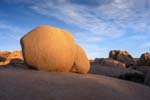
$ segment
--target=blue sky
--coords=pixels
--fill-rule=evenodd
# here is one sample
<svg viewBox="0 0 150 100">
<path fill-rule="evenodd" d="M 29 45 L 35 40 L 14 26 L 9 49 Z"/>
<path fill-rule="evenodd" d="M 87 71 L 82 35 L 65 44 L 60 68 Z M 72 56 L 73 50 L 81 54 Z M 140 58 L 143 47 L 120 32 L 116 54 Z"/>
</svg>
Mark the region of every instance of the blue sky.
<svg viewBox="0 0 150 100">
<path fill-rule="evenodd" d="M 72 33 L 74 37 L 76 42 L 82 46 L 86 52 L 89 58 L 103 57 L 107 57 L 110 50 L 118 49 L 121 50 L 126 50 L 130 53 L 135 57 L 139 57 L 142 53 L 146 52 L 150 52 L 150 0 L 0 0 L 0 51 L 8 51 L 19 50 L 21 49 L 19 41 L 22 36 L 34 28 L 38 26 L 45 25 L 49 25 L 68 30 Z"/>
</svg>

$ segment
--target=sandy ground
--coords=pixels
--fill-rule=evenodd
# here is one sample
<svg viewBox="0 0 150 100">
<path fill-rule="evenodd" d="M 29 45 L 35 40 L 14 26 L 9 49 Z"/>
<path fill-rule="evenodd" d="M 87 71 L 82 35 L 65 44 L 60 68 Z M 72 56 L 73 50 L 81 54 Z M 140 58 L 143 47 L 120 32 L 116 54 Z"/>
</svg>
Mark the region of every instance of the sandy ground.
<svg viewBox="0 0 150 100">
<path fill-rule="evenodd" d="M 84 75 L 82 74 L 68 73 L 48 72 L 36 71 L 32 70 L 18 69 L 13 68 L 11 69 L 0 69 L 0 100 L 150 100 L 150 87 L 126 81 L 116 79 L 100 75 L 96 75 L 88 74 Z"/>
</svg>

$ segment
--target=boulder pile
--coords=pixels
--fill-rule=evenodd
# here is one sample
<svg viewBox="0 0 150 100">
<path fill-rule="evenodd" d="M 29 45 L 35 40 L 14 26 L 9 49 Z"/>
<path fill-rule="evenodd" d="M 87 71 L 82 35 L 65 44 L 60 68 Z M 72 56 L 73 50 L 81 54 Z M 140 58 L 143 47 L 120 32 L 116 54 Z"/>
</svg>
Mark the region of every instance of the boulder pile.
<svg viewBox="0 0 150 100">
<path fill-rule="evenodd" d="M 134 65 L 134 60 L 132 56 L 126 51 L 116 50 L 112 50 L 111 52 L 110 50 L 109 57 L 109 58 L 113 59 L 126 64 L 127 67 Z"/>
<path fill-rule="evenodd" d="M 91 66 L 90 73 L 94 74 L 98 74 L 112 77 L 116 77 L 120 79 L 132 81 L 139 83 L 150 85 L 150 66 L 150 53 L 146 53 L 142 54 L 140 58 L 134 58 L 126 51 L 117 50 L 113 50 L 109 52 L 109 57 L 107 58 L 97 58 L 91 62 Z"/>
</svg>

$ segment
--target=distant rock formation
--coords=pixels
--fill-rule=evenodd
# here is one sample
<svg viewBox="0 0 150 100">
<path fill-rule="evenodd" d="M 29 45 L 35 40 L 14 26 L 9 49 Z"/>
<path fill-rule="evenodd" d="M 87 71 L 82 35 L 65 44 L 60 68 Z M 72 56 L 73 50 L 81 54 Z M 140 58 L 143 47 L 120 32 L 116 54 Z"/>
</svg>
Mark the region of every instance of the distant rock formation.
<svg viewBox="0 0 150 100">
<path fill-rule="evenodd" d="M 76 54 L 77 49 L 76 48 L 76 44 L 72 35 L 67 31 L 52 27 L 48 26 L 41 26 L 37 28 L 26 34 L 21 40 L 22 49 L 24 58 L 26 63 L 34 68 L 41 70 L 48 71 L 69 72 L 70 72 L 75 61 Z M 80 73 L 85 73 L 88 71 L 84 71 L 82 72 L 80 69 L 81 72 Z M 89 66 L 83 66 L 86 67 L 87 67 L 87 70 Z M 80 64 L 77 66 L 80 66 L 81 62 Z M 83 62 L 84 64 L 84 59 Z"/>
<path fill-rule="evenodd" d="M 145 73 L 144 75 L 142 71 L 140 71 L 130 68 L 126 68 L 125 64 L 115 60 L 108 58 L 96 58 L 95 60 L 97 61 L 93 61 L 91 64 L 90 72 L 89 73 L 108 76 L 111 77 L 113 77 L 125 80 L 133 81 L 139 83 L 144 83 L 144 79 Z"/>
<path fill-rule="evenodd" d="M 122 75 L 131 74 L 135 74 L 135 73 L 143 76 L 143 73 L 139 71 L 132 69 L 120 67 L 112 67 L 98 64 L 95 64 L 91 65 L 91 67 L 89 73 L 94 74 L 103 75 L 113 77 L 118 78 Z"/>
<path fill-rule="evenodd" d="M 4 65 L 3 66 L 5 65 L 12 64 L 18 64 L 23 62 L 22 52 L 20 51 L 15 51 L 11 52 L 3 51 L 5 52 L 0 52 L 0 66 Z"/>
<path fill-rule="evenodd" d="M 127 67 L 134 65 L 134 60 L 132 56 L 126 51 L 116 50 L 112 50 L 111 52 L 110 50 L 109 57 L 109 58 L 119 61 L 126 64 Z"/>
<path fill-rule="evenodd" d="M 127 66 L 125 64 L 116 60 L 115 60 L 108 58 L 97 58 L 92 62 L 90 63 L 93 64 L 98 64 L 106 66 L 115 67 L 120 67 L 125 68 Z"/>
<path fill-rule="evenodd" d="M 150 53 L 143 53 L 140 58 L 139 61 L 139 65 L 146 66 L 150 66 Z"/>
<path fill-rule="evenodd" d="M 90 73 L 104 75 L 112 77 L 116 77 L 125 80 L 133 81 L 139 83 L 150 85 L 150 74 L 148 74 L 150 71 L 150 66 L 149 68 L 150 60 L 150 53 L 146 53 L 142 54 L 140 58 L 133 58 L 127 51 L 115 50 L 111 50 L 109 54 L 109 58 L 97 58 L 93 61 L 94 60 L 90 61 L 91 65 Z"/>
</svg>

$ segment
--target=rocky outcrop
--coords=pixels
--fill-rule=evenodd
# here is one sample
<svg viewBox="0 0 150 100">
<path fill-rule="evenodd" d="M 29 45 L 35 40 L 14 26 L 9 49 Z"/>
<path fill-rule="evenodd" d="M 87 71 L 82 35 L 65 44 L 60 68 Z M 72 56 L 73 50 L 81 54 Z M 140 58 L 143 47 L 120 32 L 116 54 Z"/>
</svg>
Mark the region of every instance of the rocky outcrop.
<svg viewBox="0 0 150 100">
<path fill-rule="evenodd" d="M 109 58 L 113 59 L 126 64 L 127 67 L 134 65 L 134 60 L 132 56 L 126 51 L 116 50 L 112 50 L 111 52 L 110 50 L 109 57 Z"/>
<path fill-rule="evenodd" d="M 107 58 L 97 58 L 90 64 L 92 65 L 99 64 L 100 65 L 114 67 L 120 67 L 125 68 L 127 66 L 123 63 L 119 62 L 119 61 Z"/>
<path fill-rule="evenodd" d="M 117 78 L 122 75 L 129 74 L 136 74 L 134 73 L 141 75 L 143 75 L 143 73 L 139 71 L 133 69 L 120 67 L 111 67 L 98 64 L 93 64 L 95 65 L 91 65 L 91 67 L 89 73 L 94 74 L 103 75 Z"/>
<path fill-rule="evenodd" d="M 89 64 L 101 64 L 102 60 L 106 59 L 104 58 L 96 58 Z"/>
<path fill-rule="evenodd" d="M 116 67 L 120 67 L 125 68 L 127 66 L 125 64 L 115 60 L 111 59 L 104 59 L 101 61 L 101 65 L 109 66 Z"/>
<path fill-rule="evenodd" d="M 145 66 L 150 66 L 150 53 L 145 53 L 143 54 L 142 54 L 139 60 L 139 65 L 142 66 L 140 65 Z"/>
<path fill-rule="evenodd" d="M 85 51 L 80 47 L 81 46 L 76 45 L 76 56 L 72 71 L 74 72 L 81 73 L 87 73 L 88 72 L 90 68 L 90 64 L 87 56 L 86 55 Z"/>
<path fill-rule="evenodd" d="M 90 75 L 92 74 L 83 75 L 72 73 L 62 73 L 56 72 L 48 73 L 43 71 L 21 70 L 16 70 L 12 69 L 14 70 L 0 70 L 0 99 L 3 100 L 150 100 L 150 88 L 146 86 L 131 82 L 127 81 L 120 80 L 100 75 Z"/>
<path fill-rule="evenodd" d="M 22 52 L 20 51 L 15 51 L 11 52 L 0 52 L 0 66 L 4 66 L 10 64 L 16 64 L 23 63 L 23 61 Z"/>
<path fill-rule="evenodd" d="M 148 85 L 150 85 L 150 67 L 148 66 L 134 66 L 134 68 L 138 71 L 142 72 L 144 76 L 144 83 Z"/>
<path fill-rule="evenodd" d="M 150 86 L 150 71 L 148 72 L 146 73 L 148 74 L 146 74 L 144 82 L 145 84 Z"/>
<path fill-rule="evenodd" d="M 90 69 L 89 68 L 88 64 L 86 60 L 87 60 L 85 56 L 86 54 L 81 50 L 78 52 L 77 51 L 76 44 L 72 35 L 67 31 L 56 28 L 49 26 L 41 26 L 37 28 L 26 34 L 21 40 L 22 49 L 24 58 L 26 63 L 34 68 L 39 69 L 37 70 L 51 71 L 64 72 L 68 72 L 72 70 L 72 67 L 74 63 L 77 64 L 78 70 L 80 66 L 82 70 L 83 71 L 79 70 L 77 71 L 81 73 L 87 73 L 88 70 L 85 71 L 84 68 L 86 69 Z M 76 61 L 75 62 L 75 57 L 77 57 Z M 84 63 L 86 66 L 83 67 Z M 76 63 L 79 61 L 80 61 L 80 63 Z M 81 55 L 78 55 L 78 53 L 81 54 Z M 84 58 L 82 61 L 82 57 Z M 79 57 L 81 56 L 81 58 Z"/>
<path fill-rule="evenodd" d="M 144 79 L 145 77 L 143 73 L 139 73 L 135 72 L 136 73 L 128 73 L 122 74 L 117 78 L 121 79 L 131 81 L 138 83 L 142 83 L 143 84 L 144 83 Z"/>
<path fill-rule="evenodd" d="M 150 67 L 148 66 L 136 66 L 136 70 L 143 72 L 145 75 L 149 72 L 150 72 Z"/>
</svg>

